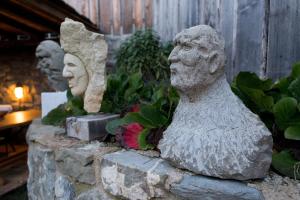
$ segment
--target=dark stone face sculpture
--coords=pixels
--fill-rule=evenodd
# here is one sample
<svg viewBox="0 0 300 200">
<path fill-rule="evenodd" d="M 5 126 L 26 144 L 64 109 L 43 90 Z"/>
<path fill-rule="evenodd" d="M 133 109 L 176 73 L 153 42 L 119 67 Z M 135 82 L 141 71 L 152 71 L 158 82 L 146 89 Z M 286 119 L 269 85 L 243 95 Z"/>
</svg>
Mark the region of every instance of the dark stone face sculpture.
<svg viewBox="0 0 300 200">
<path fill-rule="evenodd" d="M 51 88 L 56 91 L 65 91 L 67 88 L 67 81 L 62 75 L 63 68 L 64 66 L 63 62 L 64 52 L 56 42 L 49 40 L 45 40 L 40 43 L 36 49 L 36 56 L 38 60 L 37 68 L 45 75 L 46 75 L 48 79 L 48 83 Z"/>
</svg>

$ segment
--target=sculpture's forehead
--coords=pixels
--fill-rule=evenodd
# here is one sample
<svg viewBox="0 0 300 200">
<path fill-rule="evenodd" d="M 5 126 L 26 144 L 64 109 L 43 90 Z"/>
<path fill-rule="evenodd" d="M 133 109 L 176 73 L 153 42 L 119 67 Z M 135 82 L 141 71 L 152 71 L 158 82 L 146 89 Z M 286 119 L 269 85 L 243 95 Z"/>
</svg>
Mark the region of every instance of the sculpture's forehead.
<svg viewBox="0 0 300 200">
<path fill-rule="evenodd" d="M 207 46 L 209 42 L 209 35 L 205 32 L 199 31 L 195 31 L 188 29 L 187 29 L 177 34 L 174 40 L 175 43 L 177 44 L 181 44 L 192 43 L 203 46 Z"/>
<path fill-rule="evenodd" d="M 49 56 L 51 54 L 49 50 L 47 48 L 39 47 L 36 49 L 36 55 L 41 56 Z"/>
</svg>

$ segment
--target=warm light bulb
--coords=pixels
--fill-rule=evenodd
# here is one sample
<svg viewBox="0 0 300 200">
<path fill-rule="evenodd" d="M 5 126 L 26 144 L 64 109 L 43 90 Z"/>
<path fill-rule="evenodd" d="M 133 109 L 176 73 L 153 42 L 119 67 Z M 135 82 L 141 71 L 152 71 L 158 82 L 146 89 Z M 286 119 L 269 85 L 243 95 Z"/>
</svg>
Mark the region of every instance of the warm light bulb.
<svg viewBox="0 0 300 200">
<path fill-rule="evenodd" d="M 14 93 L 17 99 L 19 99 L 23 98 L 24 94 L 23 93 L 23 88 L 21 87 L 17 87 L 14 89 Z"/>
</svg>

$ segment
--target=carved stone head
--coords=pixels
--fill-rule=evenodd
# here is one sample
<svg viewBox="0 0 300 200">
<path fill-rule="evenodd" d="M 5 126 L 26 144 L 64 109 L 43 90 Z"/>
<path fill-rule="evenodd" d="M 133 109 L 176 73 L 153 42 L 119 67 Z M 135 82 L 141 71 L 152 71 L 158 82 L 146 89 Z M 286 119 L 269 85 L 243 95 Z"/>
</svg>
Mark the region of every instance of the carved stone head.
<svg viewBox="0 0 300 200">
<path fill-rule="evenodd" d="M 38 58 L 38 62 L 37 67 L 42 73 L 46 75 L 48 79 L 48 83 L 51 88 L 57 91 L 63 91 L 67 89 L 67 82 L 65 78 L 64 79 L 62 75 L 63 67 L 63 62 L 64 52 L 59 45 L 59 44 L 51 40 L 45 40 L 40 43 L 36 49 L 36 57 Z"/>
<path fill-rule="evenodd" d="M 218 35 L 214 29 L 207 25 L 200 25 L 184 30 L 177 34 L 174 40 L 175 46 L 169 57 L 171 64 L 170 68 L 171 72 L 171 84 L 181 93 L 188 92 L 197 88 L 205 88 L 212 83 L 219 77 L 224 73 L 225 56 L 224 53 L 224 41 Z"/>
<path fill-rule="evenodd" d="M 79 58 L 71 54 L 67 53 L 64 57 L 64 65 L 63 76 L 67 78 L 71 92 L 74 96 L 79 96 L 85 93 L 86 90 L 89 82 L 88 75 L 86 68 L 82 62 Z"/>
<path fill-rule="evenodd" d="M 106 86 L 106 73 L 105 66 L 108 48 L 103 35 L 89 31 L 85 28 L 84 24 L 66 18 L 64 22 L 61 24 L 60 31 L 60 39 L 61 45 L 65 52 L 63 76 L 67 78 L 68 80 L 71 91 L 74 96 L 84 96 L 84 109 L 90 113 L 98 112 L 100 109 L 103 96 Z"/>
</svg>

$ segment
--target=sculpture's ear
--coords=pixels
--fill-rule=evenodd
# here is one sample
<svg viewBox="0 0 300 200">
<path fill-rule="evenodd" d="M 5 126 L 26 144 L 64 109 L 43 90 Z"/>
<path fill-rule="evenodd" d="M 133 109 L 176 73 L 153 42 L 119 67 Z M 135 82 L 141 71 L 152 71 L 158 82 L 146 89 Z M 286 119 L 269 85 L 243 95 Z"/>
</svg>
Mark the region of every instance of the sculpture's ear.
<svg viewBox="0 0 300 200">
<path fill-rule="evenodd" d="M 210 53 L 209 58 L 209 72 L 212 74 L 214 74 L 217 70 L 219 66 L 220 62 L 219 64 L 219 54 L 215 51 L 214 51 Z"/>
</svg>

